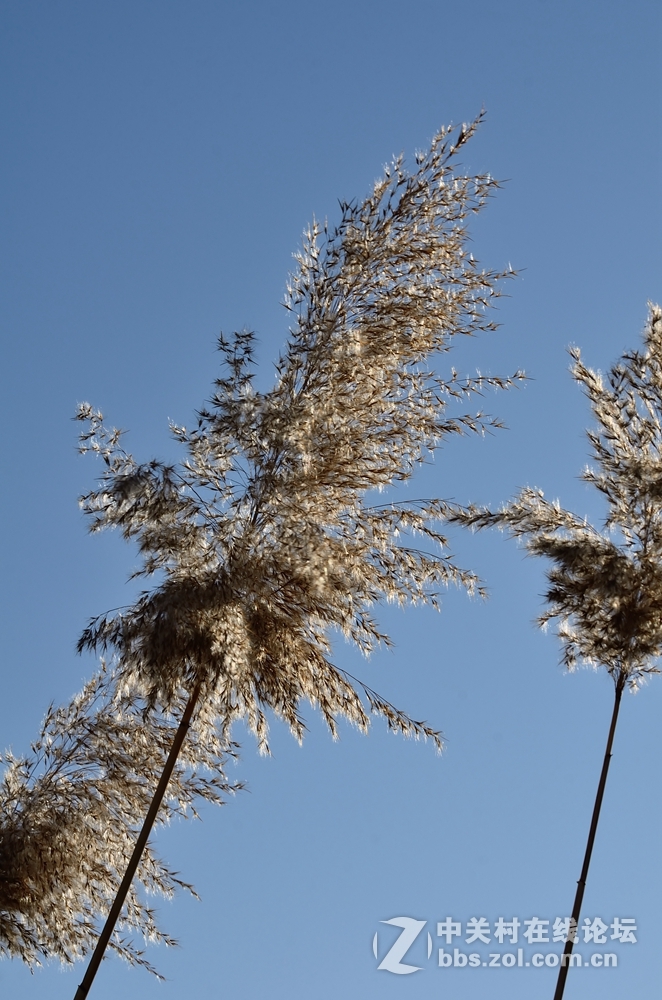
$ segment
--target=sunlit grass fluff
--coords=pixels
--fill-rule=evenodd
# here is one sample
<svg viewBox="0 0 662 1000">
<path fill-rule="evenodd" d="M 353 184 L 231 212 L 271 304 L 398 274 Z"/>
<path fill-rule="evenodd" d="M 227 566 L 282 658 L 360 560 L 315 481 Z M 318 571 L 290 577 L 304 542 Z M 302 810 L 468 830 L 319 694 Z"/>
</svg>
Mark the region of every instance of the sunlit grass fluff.
<svg viewBox="0 0 662 1000">
<path fill-rule="evenodd" d="M 371 710 L 383 715 L 391 728 L 440 740 L 436 731 L 407 717 L 331 662 L 329 631 L 338 629 L 365 653 L 389 639 L 371 615 L 377 601 L 435 603 L 440 589 L 451 581 L 473 589 L 476 577 L 455 566 L 435 525 L 441 510 L 436 501 L 374 506 L 375 492 L 407 478 L 448 434 L 482 430 L 497 423 L 481 413 L 448 415 L 447 404 L 493 387 L 508 387 L 513 379 L 461 377 L 452 369 L 442 378 L 430 366 L 431 357 L 448 351 L 455 336 L 494 329 L 485 312 L 498 294 L 499 280 L 512 272 L 484 271 L 467 251 L 466 217 L 480 209 L 497 185 L 489 176 L 465 176 L 453 167 L 458 152 L 476 128 L 477 122 L 457 130 L 442 129 L 410 174 L 398 158 L 364 201 L 341 205 L 341 220 L 334 230 L 315 224 L 305 237 L 285 303 L 292 320 L 289 342 L 278 363 L 275 387 L 265 394 L 254 389 L 251 367 L 253 336 L 245 331 L 219 341 L 227 371 L 193 429 L 171 428 L 188 453 L 180 466 L 155 461 L 140 465 L 122 449 L 119 432 L 105 429 L 102 416 L 85 404 L 78 415 L 87 425 L 80 449 L 96 451 L 107 465 L 98 488 L 81 499 L 93 530 L 118 527 L 127 539 L 136 539 L 144 560 L 141 573 L 159 581 L 129 609 L 91 622 L 81 638 L 80 647 L 115 651 L 121 675 L 140 685 L 153 704 L 168 706 L 173 693 L 201 682 L 203 712 L 228 721 L 244 715 L 266 748 L 266 708 L 285 719 L 298 739 L 303 735 L 302 701 L 318 706 L 334 734 L 341 715 L 365 730 Z M 417 534 L 430 550 L 415 543 Z"/>
<path fill-rule="evenodd" d="M 586 468 L 582 478 L 596 487 L 607 500 L 607 515 L 601 529 L 546 499 L 540 491 L 524 489 L 515 500 L 498 511 L 470 506 L 466 510 L 447 508 L 449 519 L 477 528 L 499 526 L 521 539 L 532 554 L 545 556 L 551 561 L 545 598 L 548 606 L 539 621 L 543 626 L 555 620 L 563 648 L 563 661 L 571 670 L 579 663 L 605 667 L 613 678 L 636 688 L 646 675 L 659 672 L 658 660 L 662 652 L 662 310 L 652 305 L 644 337 L 644 351 L 627 352 L 605 376 L 585 366 L 577 349 L 572 350 L 574 376 L 589 398 L 598 425 L 587 433 L 598 466 Z"/>
<path fill-rule="evenodd" d="M 0 954 L 20 958 L 32 967 L 51 957 L 69 964 L 87 953 L 98 937 L 100 918 L 107 913 L 133 848 L 136 835 L 160 775 L 178 724 L 160 713 L 152 713 L 147 726 L 139 705 L 118 696 L 113 679 L 104 669 L 68 706 L 49 709 L 39 737 L 28 755 L 18 758 L 6 753 L 3 758 L 6 769 L 0 785 Z M 202 742 L 194 727 L 169 784 L 168 794 L 158 818 L 165 823 L 174 815 L 195 814 L 195 801 L 221 802 L 232 788 L 223 775 L 223 763 L 234 747 L 223 745 L 219 735 L 206 731 Z M 145 893 L 170 897 L 177 887 L 189 888 L 147 847 L 137 874 L 140 891 L 133 887 L 118 930 L 109 943 L 112 949 L 130 962 L 154 970 L 130 936 L 135 932 L 148 941 L 175 942 L 156 925 L 152 910 L 145 901 Z"/>
</svg>

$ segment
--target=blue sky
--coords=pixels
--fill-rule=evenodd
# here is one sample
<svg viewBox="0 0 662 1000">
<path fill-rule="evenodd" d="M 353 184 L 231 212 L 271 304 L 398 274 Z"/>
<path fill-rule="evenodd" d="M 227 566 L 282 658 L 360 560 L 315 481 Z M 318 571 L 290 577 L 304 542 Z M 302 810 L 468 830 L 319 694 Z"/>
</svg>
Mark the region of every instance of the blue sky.
<svg viewBox="0 0 662 1000">
<path fill-rule="evenodd" d="M 504 187 L 473 226 L 473 251 L 490 268 L 512 264 L 521 273 L 499 305 L 500 331 L 460 347 L 450 359 L 459 369 L 507 375 L 522 366 L 532 378 L 525 388 L 487 401 L 510 428 L 487 438 L 449 443 L 411 485 L 412 494 L 496 503 L 529 484 L 596 520 L 602 508 L 577 478 L 587 459 L 588 408 L 567 372 L 567 345 L 580 344 L 590 365 L 605 368 L 639 339 L 648 299 L 661 300 L 659 56 L 662 14 L 657 2 L 396 2 L 127 2 L 7 0 L 0 5 L 2 60 L 3 349 L 2 636 L 4 681 L 0 715 L 0 744 L 26 751 L 49 702 L 68 700 L 95 666 L 73 654 L 77 636 L 91 615 L 126 602 L 134 556 L 116 537 L 88 537 L 75 499 L 95 481 L 95 464 L 75 454 L 74 406 L 87 399 L 130 433 L 127 442 L 139 458 L 174 455 L 167 419 L 185 423 L 206 397 L 217 370 L 215 336 L 245 326 L 257 330 L 263 387 L 287 332 L 282 293 L 301 232 L 312 217 L 337 219 L 339 199 L 363 196 L 392 155 L 424 147 L 440 124 L 471 119 L 485 106 L 487 121 L 464 155 L 465 167 L 504 179 Z M 378 721 L 367 739 L 345 728 L 335 744 L 313 714 L 303 748 L 275 723 L 272 758 L 260 758 L 246 735 L 236 775 L 250 787 L 221 811 L 205 810 L 202 823 L 176 825 L 159 834 L 159 850 L 198 888 L 202 899 L 159 904 L 162 924 L 182 942 L 179 950 L 152 949 L 151 959 L 168 977 L 163 985 L 113 959 L 104 963 L 90 997 L 281 997 L 525 999 L 553 994 L 554 969 L 441 969 L 425 959 L 423 934 L 410 953 L 424 969 L 404 977 L 377 970 L 370 943 L 379 930 L 380 958 L 396 932 L 379 922 L 404 914 L 434 925 L 445 918 L 554 918 L 571 910 L 610 711 L 610 681 L 588 671 L 565 676 L 554 637 L 536 632 L 545 569 L 501 537 L 457 535 L 452 544 L 460 562 L 481 572 L 491 592 L 485 604 L 450 591 L 441 612 L 382 610 L 397 647 L 364 663 L 340 643 L 335 658 L 404 709 L 444 730 L 446 753 L 388 735 Z M 570 973 L 567 1000 L 652 995 L 660 976 L 660 684 L 655 680 L 636 697 L 626 696 L 584 908 L 588 916 L 637 918 L 638 943 L 618 945 L 619 968 Z M 8 961 L 0 964 L 0 991 L 6 996 L 72 998 L 83 969 L 29 971 Z"/>
</svg>

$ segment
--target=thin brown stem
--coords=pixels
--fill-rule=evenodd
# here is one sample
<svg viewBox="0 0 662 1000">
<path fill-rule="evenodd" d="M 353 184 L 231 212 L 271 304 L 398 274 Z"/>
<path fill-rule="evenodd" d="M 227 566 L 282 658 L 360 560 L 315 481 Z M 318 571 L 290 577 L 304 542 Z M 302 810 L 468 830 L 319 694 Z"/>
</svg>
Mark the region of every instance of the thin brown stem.
<svg viewBox="0 0 662 1000">
<path fill-rule="evenodd" d="M 156 789 L 125 873 L 110 911 L 83 979 L 77 990 L 74 1000 L 85 1000 L 96 974 L 117 922 L 146 845 L 190 724 L 191 718 L 200 694 L 201 682 L 198 680 L 191 694 L 183 714 Z"/>
<path fill-rule="evenodd" d="M 610 727 L 592 817 L 581 874 L 578 883 L 572 913 L 569 932 L 562 957 L 554 996 L 553 1000 L 562 1000 L 575 937 L 578 932 L 579 919 L 588 873 L 609 767 L 613 742 L 619 711 L 620 704 L 626 678 L 624 673 L 619 672 L 615 685 L 615 697 Z"/>
</svg>

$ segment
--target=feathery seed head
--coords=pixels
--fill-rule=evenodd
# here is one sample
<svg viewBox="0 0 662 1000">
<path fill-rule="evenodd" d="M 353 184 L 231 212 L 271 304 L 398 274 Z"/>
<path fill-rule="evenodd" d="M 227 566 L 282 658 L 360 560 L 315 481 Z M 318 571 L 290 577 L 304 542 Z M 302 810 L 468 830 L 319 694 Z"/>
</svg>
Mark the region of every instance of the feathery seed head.
<svg viewBox="0 0 662 1000">
<path fill-rule="evenodd" d="M 93 948 L 100 929 L 100 918 L 110 908 L 177 728 L 177 721 L 162 713 L 152 712 L 147 726 L 138 700 L 119 694 L 114 676 L 102 670 L 69 705 L 48 712 L 39 738 L 24 759 L 4 755 L 5 773 L 0 784 L 0 955 L 19 957 L 32 967 L 51 957 L 70 964 Z M 163 824 L 176 815 L 195 815 L 195 802 L 202 799 L 219 803 L 236 788 L 224 779 L 224 761 L 234 753 L 234 746 L 224 741 L 218 728 L 208 723 L 203 731 L 194 725 L 174 773 L 158 821 Z M 191 889 L 147 847 L 137 873 L 138 886 L 131 889 L 119 928 L 109 946 L 128 961 L 156 972 L 126 933 L 138 932 L 144 939 L 174 944 L 174 940 L 157 928 L 153 912 L 142 897 L 145 892 L 170 897 L 177 887 Z"/>
<path fill-rule="evenodd" d="M 439 589 L 451 582 L 473 588 L 476 578 L 456 567 L 434 525 L 441 513 L 436 502 L 370 507 L 368 494 L 407 479 L 447 434 L 479 431 L 496 423 L 481 414 L 448 416 L 447 404 L 490 387 L 507 388 L 514 379 L 439 377 L 430 366 L 432 357 L 448 350 L 454 337 L 495 328 L 485 310 L 497 298 L 500 280 L 512 272 L 485 271 L 465 252 L 467 216 L 479 210 L 498 185 L 490 176 L 466 176 L 456 169 L 456 153 L 476 129 L 478 121 L 458 130 L 442 129 L 410 174 L 400 157 L 388 168 L 364 201 L 341 204 L 341 220 L 333 230 L 314 222 L 305 235 L 285 302 L 292 324 L 273 390 L 258 393 L 252 383 L 253 335 L 246 330 L 218 342 L 226 367 L 194 429 L 172 428 L 188 454 L 182 465 L 138 464 L 122 449 L 119 433 L 105 428 L 100 414 L 88 406 L 79 413 L 86 426 L 80 449 L 97 451 L 107 465 L 98 488 L 81 499 L 93 530 L 114 527 L 139 542 L 145 576 L 158 572 L 161 581 L 128 611 L 93 621 L 81 638 L 81 647 L 114 649 L 122 673 L 140 683 L 153 705 L 169 706 L 173 693 L 202 679 L 206 706 L 228 723 L 243 713 L 264 739 L 266 709 L 273 709 L 302 737 L 301 701 L 318 705 L 333 732 L 340 715 L 365 728 L 367 719 L 362 696 L 396 728 L 439 739 L 428 726 L 411 721 L 350 679 L 330 661 L 330 630 L 336 628 L 366 653 L 387 640 L 370 613 L 379 600 L 436 602 Z M 415 544 L 417 534 L 431 549 Z"/>
<path fill-rule="evenodd" d="M 540 620 L 543 625 L 555 619 L 564 650 L 563 661 L 571 669 L 578 661 L 605 666 L 615 679 L 623 677 L 635 688 L 647 674 L 660 672 L 657 663 L 662 652 L 662 309 L 651 304 L 642 351 L 626 352 L 604 377 L 584 365 L 579 350 L 571 350 L 573 376 L 588 396 L 597 424 L 587 433 L 597 465 L 586 469 L 582 478 L 596 487 L 607 500 L 607 514 L 602 531 L 545 499 L 539 491 L 523 490 L 515 501 L 496 512 L 475 507 L 446 509 L 449 520 L 477 528 L 498 526 L 523 539 L 529 552 L 547 557 L 553 563 L 548 572 L 547 608 Z"/>
</svg>

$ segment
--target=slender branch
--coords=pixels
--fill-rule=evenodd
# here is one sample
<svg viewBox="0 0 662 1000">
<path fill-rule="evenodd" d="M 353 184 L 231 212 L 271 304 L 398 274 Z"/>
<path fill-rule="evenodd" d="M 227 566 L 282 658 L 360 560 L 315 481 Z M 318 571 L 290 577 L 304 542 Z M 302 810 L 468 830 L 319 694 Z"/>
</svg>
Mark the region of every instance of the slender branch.
<svg viewBox="0 0 662 1000">
<path fill-rule="evenodd" d="M 576 892 L 568 935 L 561 961 L 556 988 L 553 1000 L 562 1000 L 575 937 L 578 932 L 579 919 L 593 847 L 597 829 L 610 761 L 613 742 L 622 694 L 625 684 L 626 676 L 621 670 L 618 675 L 615 685 L 615 698 L 608 738 L 590 826 L 582 869 Z"/>
<path fill-rule="evenodd" d="M 83 979 L 77 990 L 74 1000 L 85 1000 L 95 977 L 117 922 L 146 845 L 190 724 L 191 718 L 200 694 L 201 682 L 198 680 L 190 696 L 178 728 L 161 776 L 125 873 Z"/>
</svg>

